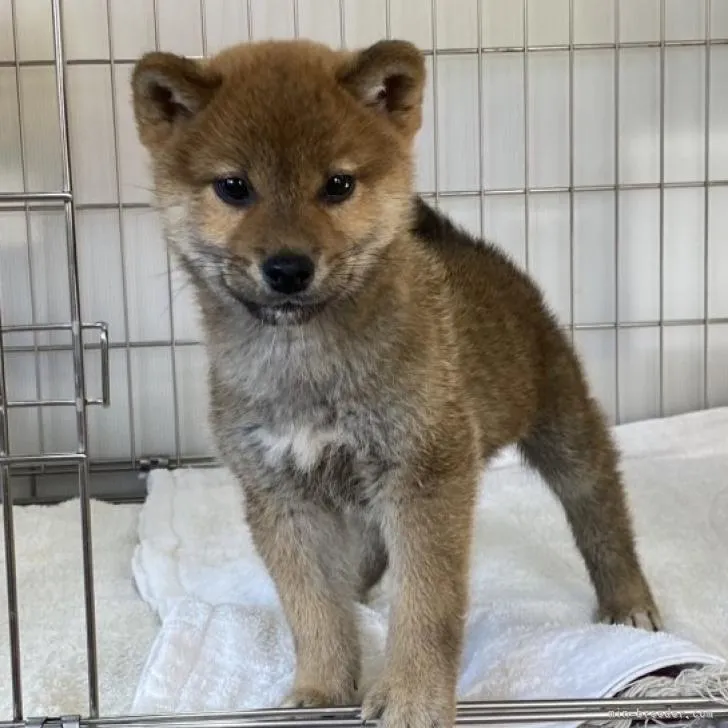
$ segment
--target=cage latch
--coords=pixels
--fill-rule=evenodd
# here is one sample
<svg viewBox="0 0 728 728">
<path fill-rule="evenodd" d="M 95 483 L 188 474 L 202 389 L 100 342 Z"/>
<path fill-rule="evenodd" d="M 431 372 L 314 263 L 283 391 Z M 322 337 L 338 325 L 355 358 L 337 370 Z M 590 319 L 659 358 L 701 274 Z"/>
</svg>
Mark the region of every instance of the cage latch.
<svg viewBox="0 0 728 728">
<path fill-rule="evenodd" d="M 65 715 L 67 716 L 53 717 L 46 716 L 44 717 L 33 717 L 27 718 L 24 722 L 25 728 L 80 728 L 80 723 L 81 719 L 80 715 Z"/>
<path fill-rule="evenodd" d="M 80 715 L 67 715 L 60 718 L 60 728 L 80 728 Z"/>
<path fill-rule="evenodd" d="M 52 720 L 47 717 L 33 717 L 25 719 L 24 723 L 27 728 L 44 728 L 49 720 Z"/>
</svg>

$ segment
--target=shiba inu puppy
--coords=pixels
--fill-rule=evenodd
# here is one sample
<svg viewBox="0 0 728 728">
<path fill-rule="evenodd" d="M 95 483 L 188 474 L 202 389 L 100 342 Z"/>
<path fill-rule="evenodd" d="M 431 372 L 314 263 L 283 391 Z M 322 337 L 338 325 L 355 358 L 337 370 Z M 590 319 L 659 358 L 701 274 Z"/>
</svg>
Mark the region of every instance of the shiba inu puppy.
<svg viewBox="0 0 728 728">
<path fill-rule="evenodd" d="M 413 183 L 413 140 L 420 126 L 425 70 L 422 54 L 408 42 L 383 41 L 361 51 L 343 52 L 302 40 L 237 45 L 204 62 L 155 51 L 140 59 L 133 73 L 133 101 L 140 139 L 151 155 L 156 199 L 168 241 L 194 285 L 202 314 L 208 354 L 212 428 L 224 461 L 241 482 L 248 521 L 258 549 L 276 583 L 295 642 L 297 669 L 289 704 L 303 706 L 343 705 L 358 700 L 360 656 L 353 606 L 389 567 L 394 588 L 384 673 L 363 700 L 363 718 L 380 717 L 387 728 L 446 728 L 453 723 L 467 593 L 472 520 L 481 470 L 500 448 L 514 442 L 559 498 L 597 594 L 597 619 L 657 630 L 661 619 L 639 564 L 614 447 L 602 413 L 589 392 L 580 363 L 533 282 L 493 246 L 468 236 L 415 195 Z"/>
</svg>

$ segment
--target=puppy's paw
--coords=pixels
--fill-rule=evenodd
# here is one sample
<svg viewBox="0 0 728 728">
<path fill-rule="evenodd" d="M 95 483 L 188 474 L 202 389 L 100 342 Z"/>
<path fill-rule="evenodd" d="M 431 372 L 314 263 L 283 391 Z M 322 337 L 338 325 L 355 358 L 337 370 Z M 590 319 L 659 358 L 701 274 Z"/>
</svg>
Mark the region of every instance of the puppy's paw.
<svg viewBox="0 0 728 728">
<path fill-rule="evenodd" d="M 316 687 L 295 687 L 284 700 L 280 707 L 284 708 L 321 708 L 339 706 L 352 706 L 355 702 L 355 690 L 337 686 L 332 688 Z"/>
<path fill-rule="evenodd" d="M 620 624 L 636 628 L 654 632 L 662 630 L 663 626 L 661 617 L 656 606 L 650 602 L 645 605 L 602 607 L 599 612 L 599 621 L 608 624 Z"/>
<path fill-rule="evenodd" d="M 454 696 L 446 697 L 442 687 L 429 690 L 421 684 L 417 685 L 406 680 L 396 681 L 382 678 L 365 697 L 362 707 L 362 721 L 380 719 L 380 728 L 452 728 L 455 722 L 456 706 Z"/>
<path fill-rule="evenodd" d="M 293 689 L 286 697 L 281 704 L 281 708 L 291 709 L 315 707 L 328 707 L 334 705 L 330 697 L 319 691 L 314 689 Z"/>
</svg>

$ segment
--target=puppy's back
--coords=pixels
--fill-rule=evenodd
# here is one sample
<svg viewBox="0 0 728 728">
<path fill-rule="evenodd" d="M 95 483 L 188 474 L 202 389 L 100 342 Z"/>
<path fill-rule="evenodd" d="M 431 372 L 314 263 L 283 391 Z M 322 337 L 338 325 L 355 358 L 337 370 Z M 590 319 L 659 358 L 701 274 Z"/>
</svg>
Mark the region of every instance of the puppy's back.
<svg viewBox="0 0 728 728">
<path fill-rule="evenodd" d="M 536 284 L 497 247 L 470 235 L 419 198 L 415 202 L 415 211 L 412 231 L 417 241 L 433 253 L 447 271 L 448 294 L 456 311 L 461 366 L 474 399 L 473 405 L 485 430 L 501 434 L 505 440 L 519 439 L 527 431 L 548 396 L 548 371 L 565 354 L 569 363 L 568 345 Z"/>
</svg>

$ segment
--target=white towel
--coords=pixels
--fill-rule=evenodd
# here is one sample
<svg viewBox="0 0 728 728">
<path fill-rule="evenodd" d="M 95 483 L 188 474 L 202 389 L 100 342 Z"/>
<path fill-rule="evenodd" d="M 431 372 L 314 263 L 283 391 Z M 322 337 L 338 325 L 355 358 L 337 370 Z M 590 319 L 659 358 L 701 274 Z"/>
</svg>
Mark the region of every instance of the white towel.
<svg viewBox="0 0 728 728">
<path fill-rule="evenodd" d="M 14 506 L 15 536 L 22 672 L 25 715 L 88 714 L 88 699 L 80 508 L 78 498 L 54 506 Z M 129 711 L 135 688 L 159 627 L 158 618 L 134 590 L 130 564 L 137 541 L 139 504 L 116 505 L 92 500 L 91 507 L 99 677 L 100 709 L 104 715 L 124 714 Z M 0 558 L 0 719 L 8 719 L 12 713 L 9 641 L 4 558 Z M 5 543 L 0 525 L 0 554 Z"/>
<path fill-rule="evenodd" d="M 522 468 L 513 450 L 506 451 L 484 475 L 476 525 L 469 615 L 458 693 L 462 700 L 592 698 L 612 696 L 637 679 L 665 666 L 722 665 L 728 655 L 728 581 L 726 574 L 728 502 L 728 408 L 616 428 L 643 563 L 666 622 L 668 633 L 654 634 L 619 626 L 596 625 L 591 622 L 596 600 L 559 504 L 536 475 Z M 150 477 L 148 499 L 140 519 L 140 541 L 132 566 L 141 594 L 164 620 L 138 687 L 133 712 L 240 710 L 274 706 L 291 686 L 294 662 L 291 639 L 271 580 L 256 553 L 242 518 L 242 495 L 226 469 L 155 472 Z M 386 629 L 388 582 L 386 578 L 370 606 L 358 607 L 364 652 L 364 691 L 380 670 Z"/>
</svg>

